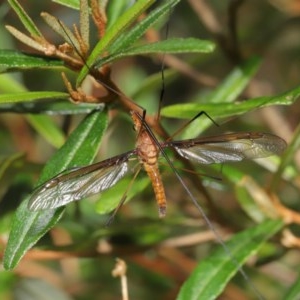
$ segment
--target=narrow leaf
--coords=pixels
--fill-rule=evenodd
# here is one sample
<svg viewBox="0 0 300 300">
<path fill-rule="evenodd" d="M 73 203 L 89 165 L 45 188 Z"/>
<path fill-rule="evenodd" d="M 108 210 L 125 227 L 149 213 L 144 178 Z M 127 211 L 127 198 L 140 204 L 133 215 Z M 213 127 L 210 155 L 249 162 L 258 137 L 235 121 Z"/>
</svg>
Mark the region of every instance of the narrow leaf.
<svg viewBox="0 0 300 300">
<path fill-rule="evenodd" d="M 300 299 L 300 282 L 299 273 L 297 278 L 294 283 L 291 287 L 289 287 L 287 294 L 281 299 L 290 300 L 296 300 Z"/>
<path fill-rule="evenodd" d="M 41 16 L 48 25 L 58 34 L 66 41 L 76 48 L 76 49 L 80 49 L 80 46 L 75 36 L 71 30 L 61 21 L 59 20 L 55 17 L 45 12 L 43 12 L 42 11 Z"/>
<path fill-rule="evenodd" d="M 267 218 L 278 218 L 279 214 L 270 195 L 266 190 L 259 186 L 255 179 L 245 174 L 242 179 L 239 181 L 235 187 L 236 196 L 241 206 L 244 210 L 251 218 L 257 222 L 261 222 Z"/>
<path fill-rule="evenodd" d="M 73 9 L 79 10 L 80 6 L 80 0 L 52 0 L 53 2 L 63 5 L 67 7 L 69 7 Z"/>
<path fill-rule="evenodd" d="M 43 52 L 45 51 L 45 47 L 41 43 L 26 35 L 12 26 L 6 25 L 5 27 L 13 36 L 26 45 L 30 47 L 39 51 L 39 52 Z"/>
<path fill-rule="evenodd" d="M 238 268 L 237 264 L 242 265 L 253 255 L 257 252 L 263 243 L 278 232 L 283 226 L 283 222 L 279 220 L 270 220 L 235 235 L 231 240 L 226 243 L 230 251 L 236 262 L 235 264 L 232 258 L 227 255 L 222 247 L 220 247 L 207 258 L 203 261 L 201 261 L 192 274 L 184 284 L 181 289 L 179 294 L 176 300 L 186 300 L 184 299 L 194 300 L 199 299 L 203 300 L 216 299 L 222 292 L 231 278 L 238 272 Z"/>
<path fill-rule="evenodd" d="M 62 99 L 63 98 L 67 99 L 70 96 L 66 93 L 46 91 L 34 92 L 18 92 L 26 89 L 18 84 L 10 77 L 1 75 L 0 85 L 1 89 L 6 92 L 11 92 L 9 93 L 0 95 L 0 111 L 5 112 L 17 112 L 21 113 L 30 112 L 34 111 L 38 106 L 36 102 L 40 102 L 42 103 L 48 100 Z M 52 145 L 57 148 L 63 144 L 65 138 L 61 131 L 57 126 L 55 122 L 47 116 L 39 115 L 40 116 L 26 115 L 24 116 L 34 129 Z M 75 107 L 75 105 L 68 102 L 66 102 Z M 51 113 L 54 114 L 53 110 Z"/>
<path fill-rule="evenodd" d="M 55 99 L 68 98 L 69 94 L 62 92 L 42 91 L 38 91 L 34 92 L 24 92 L 14 93 L 4 94 L 0 95 L 0 103 L 12 103 L 31 102 L 40 99 Z"/>
<path fill-rule="evenodd" d="M 147 55 L 161 53 L 177 54 L 188 53 L 208 53 L 213 51 L 215 46 L 212 42 L 193 38 L 188 38 L 184 39 L 178 38 L 170 39 L 158 42 L 146 44 L 141 46 L 133 47 L 128 49 L 104 58 L 100 60 L 96 63 L 96 67 L 100 67 L 100 66 L 121 58 L 137 55 Z"/>
<path fill-rule="evenodd" d="M 25 114 L 29 113 L 32 114 L 37 114 L 60 115 L 67 115 L 86 114 L 90 113 L 95 110 L 100 111 L 104 110 L 105 105 L 102 103 L 98 104 L 86 103 L 77 103 L 76 105 L 67 100 L 67 98 L 64 100 L 52 100 L 46 101 L 43 99 L 40 101 L 35 101 L 34 103 L 30 102 L 4 103 L 0 103 L 0 113 L 9 112 Z"/>
<path fill-rule="evenodd" d="M 193 117 L 201 111 L 205 111 L 210 116 L 215 119 L 224 113 L 225 103 L 230 103 L 235 101 L 255 74 L 260 64 L 260 60 L 257 57 L 251 58 L 240 66 L 237 66 L 213 92 L 205 96 L 205 98 L 200 98 L 189 101 L 195 103 L 192 105 L 198 106 L 194 110 L 189 112 L 189 118 Z M 213 124 L 208 118 L 199 118 L 192 123 L 189 127 L 189 130 L 183 134 L 182 138 L 188 138 L 197 136 L 203 132 L 207 128 Z M 175 106 L 171 106 L 170 109 L 176 108 L 180 110 L 180 114 L 181 116 L 185 115 L 185 110 L 189 107 L 181 104 L 180 108 Z M 166 113 L 169 110 L 167 107 L 163 109 L 162 114 Z M 228 106 L 234 108 L 237 104 L 228 104 Z M 188 132 L 193 135 L 187 135 Z"/>
<path fill-rule="evenodd" d="M 240 115 L 258 108 L 268 107 L 274 105 L 288 105 L 292 104 L 297 100 L 300 95 L 300 87 L 296 88 L 280 95 L 272 96 L 267 96 L 255 98 L 236 103 L 194 103 L 183 104 L 177 105 L 173 105 L 163 108 L 161 114 L 167 117 L 184 118 L 191 118 L 201 111 L 205 111 L 210 117 L 215 118 L 223 118 L 227 117 Z"/>
<path fill-rule="evenodd" d="M 141 0 L 143 1 L 138 1 L 124 13 L 106 33 L 100 41 L 96 45 L 88 59 L 86 64 L 81 71 L 77 79 L 77 86 L 80 86 L 83 80 L 86 76 L 88 74 L 89 70 L 88 66 L 94 65 L 96 59 L 104 53 L 117 37 L 121 35 L 127 27 L 139 17 L 142 13 L 146 11 L 147 8 L 155 2 L 155 0 Z"/>
<path fill-rule="evenodd" d="M 19 162 L 23 159 L 24 155 L 23 153 L 15 153 L 11 155 L 3 159 L 3 158 L 1 159 L 0 164 L 0 180 L 3 176 L 3 175 L 7 170 L 10 167 L 14 164 L 18 163 Z"/>
<path fill-rule="evenodd" d="M 107 4 L 106 15 L 107 13 L 107 29 L 109 29 L 116 21 L 128 6 L 128 1 L 126 0 L 120 0 L 118 1 L 109 1 Z"/>
<path fill-rule="evenodd" d="M 35 130 L 50 144 L 56 148 L 59 148 L 64 142 L 65 138 L 62 132 L 61 131 L 53 121 L 53 120 L 46 116 L 40 115 L 26 115 L 26 119 Z M 10 100 L 16 100 L 16 98 L 14 98 L 14 94 L 10 94 L 11 98 Z M 29 104 L 31 110 L 34 106 L 34 104 L 30 103 Z M 22 110 L 22 106 L 19 106 L 19 111 L 20 109 L 23 114 L 25 110 Z M 21 93 L 26 95 L 28 93 Z M 3 95 L 0 95 L 1 99 Z M 0 107 L 0 112 L 1 110 L 1 105 Z"/>
<path fill-rule="evenodd" d="M 40 115 L 27 115 L 26 118 L 27 120 L 31 125 L 48 143 L 56 148 L 58 148 L 62 146 L 65 140 L 65 137 L 61 130 L 53 121 L 53 120 L 46 116 Z"/>
<path fill-rule="evenodd" d="M 136 42 L 138 39 L 144 35 L 146 31 L 156 23 L 161 20 L 161 18 L 165 16 L 180 0 L 169 0 L 167 1 L 163 1 L 161 5 L 152 11 L 144 18 L 140 21 L 130 30 L 125 33 L 116 40 L 110 48 L 109 51 L 111 54 L 116 52 L 121 49 L 125 49 L 129 46 Z"/>
<path fill-rule="evenodd" d="M 41 184 L 64 170 L 76 166 L 88 164 L 92 162 L 98 150 L 102 136 L 107 124 L 107 116 L 103 113 L 96 112 L 87 116 L 70 136 L 62 148 L 54 154 L 45 167 L 38 182 L 37 186 Z M 26 197 L 17 210 L 14 217 L 10 234 L 4 256 L 4 265 L 7 270 L 15 267 L 26 252 L 30 248 L 49 230 L 54 226 L 62 215 L 64 208 L 60 208 L 55 210 L 51 210 L 32 212 L 27 209 L 27 204 L 30 197 Z"/>
<path fill-rule="evenodd" d="M 16 92 L 22 92 L 26 91 L 26 89 L 23 84 L 16 80 L 16 78 L 11 74 L 0 74 L 0 96 L 2 92 L 3 93 L 8 93 L 10 94 Z"/>
<path fill-rule="evenodd" d="M 300 145 L 300 125 L 298 125 L 296 129 L 294 131 L 292 140 L 289 143 L 289 145 L 285 152 L 282 156 L 282 159 L 277 171 L 273 177 L 270 187 L 274 191 L 278 186 L 284 171 L 291 162 L 293 162 L 295 155 L 299 149 Z"/>
<path fill-rule="evenodd" d="M 8 0 L 8 1 L 10 5 L 14 10 L 20 19 L 24 26 L 31 35 L 31 36 L 36 37 L 43 37 L 43 36 L 32 20 L 24 10 L 17 0 Z"/>
<path fill-rule="evenodd" d="M 237 98 L 244 90 L 257 72 L 261 64 L 261 59 L 255 56 L 250 58 L 241 65 L 234 68 L 221 84 L 209 95 L 204 99 L 206 100 L 202 102 L 210 103 L 214 103 L 227 102 L 227 103 L 235 101 Z"/>
<path fill-rule="evenodd" d="M 43 68 L 63 68 L 64 66 L 63 61 L 43 56 L 40 56 L 32 54 L 27 54 L 19 51 L 0 49 L 0 71 L 7 71 L 16 69 L 20 69 Z"/>
</svg>

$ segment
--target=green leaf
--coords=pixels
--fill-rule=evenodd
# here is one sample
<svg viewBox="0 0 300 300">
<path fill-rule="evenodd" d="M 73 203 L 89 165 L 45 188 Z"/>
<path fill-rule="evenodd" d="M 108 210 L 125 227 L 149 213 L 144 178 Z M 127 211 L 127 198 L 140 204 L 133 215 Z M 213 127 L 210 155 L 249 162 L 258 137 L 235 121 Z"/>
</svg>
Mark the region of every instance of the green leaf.
<svg viewBox="0 0 300 300">
<path fill-rule="evenodd" d="M 130 55 L 141 55 L 155 53 L 174 53 L 172 54 L 179 53 L 209 53 L 213 51 L 215 47 L 214 43 L 210 41 L 193 38 L 172 38 L 154 43 L 149 43 L 144 45 L 130 48 L 123 53 Z"/>
<path fill-rule="evenodd" d="M 8 0 L 8 1 L 10 5 L 14 10 L 18 16 L 20 20 L 24 26 L 31 35 L 33 37 L 43 37 L 43 36 L 32 20 L 27 14 L 19 3 L 15 0 Z"/>
<path fill-rule="evenodd" d="M 246 212 L 249 217 L 257 223 L 261 223 L 262 222 L 266 219 L 266 215 L 261 211 L 257 205 L 253 200 L 248 191 L 242 185 L 242 187 L 237 185 L 235 188 L 235 195 L 244 211 Z"/>
<path fill-rule="evenodd" d="M 245 174 L 242 179 L 236 184 L 235 189 L 236 195 L 239 202 L 241 206 L 247 214 L 249 216 L 255 221 L 259 223 L 268 218 L 273 218 L 271 219 L 277 218 L 279 214 L 275 206 L 274 208 L 274 203 L 269 193 L 266 192 L 266 190 L 259 186 L 259 184 L 251 177 Z"/>
<path fill-rule="evenodd" d="M 21 113 L 28 112 L 32 112 L 38 105 L 33 101 L 39 99 L 44 99 L 39 102 L 51 99 L 52 102 L 55 98 L 68 98 L 69 95 L 67 93 L 46 91 L 40 91 L 38 92 L 18 92 L 0 95 L 0 111 L 11 112 L 17 112 Z M 34 129 L 52 145 L 57 148 L 61 146 L 65 139 L 64 135 L 53 120 L 46 116 L 41 115 L 37 116 L 29 115 L 24 116 Z M 20 86 L 15 88 L 16 92 L 17 91 L 24 89 Z M 12 82 L 5 79 L 9 79 L 11 78 L 4 77 L 5 82 Z M 76 107 L 75 105 L 70 103 L 69 105 Z M 12 90 L 9 88 L 5 87 L 8 90 Z M 55 112 L 51 111 L 51 115 Z"/>
<path fill-rule="evenodd" d="M 16 80 L 16 78 L 11 75 L 13 74 L 0 74 L 0 96 L 2 92 L 3 93 L 10 93 L 22 92 L 26 91 L 26 88 L 20 82 Z"/>
<path fill-rule="evenodd" d="M 65 140 L 65 137 L 63 133 L 60 128 L 58 128 L 56 124 L 48 116 L 38 115 L 27 115 L 26 118 L 27 120 L 36 131 L 50 144 L 56 148 L 58 148 L 62 146 Z"/>
<path fill-rule="evenodd" d="M 7 157 L 6 157 L 0 161 L 0 180 L 7 171 L 12 165 L 14 165 L 22 164 L 22 161 L 24 157 L 24 154 L 22 153 L 15 153 L 11 155 Z"/>
<path fill-rule="evenodd" d="M 0 272 L 0 283 L 1 281 L 0 290 L 0 298 L 4 299 L 8 299 L 11 298 L 12 291 L 15 289 L 15 286 L 19 279 L 19 277 L 16 273 L 10 272 L 2 272 L 4 271 Z"/>
<path fill-rule="evenodd" d="M 0 104 L 5 103 L 18 103 L 29 102 L 34 101 L 40 99 L 55 99 L 68 98 L 70 94 L 62 92 L 42 91 L 36 91 L 34 92 L 20 92 L 5 94 L 0 95 Z"/>
<path fill-rule="evenodd" d="M 99 148 L 101 138 L 107 125 L 107 117 L 105 113 L 94 112 L 85 118 L 71 135 L 61 149 L 54 154 L 45 167 L 38 181 L 37 187 L 59 173 L 71 167 L 88 164 L 92 162 Z M 49 210 L 33 212 L 28 210 L 27 206 L 30 196 L 21 203 L 14 216 L 12 227 L 4 256 L 4 268 L 9 269 L 14 268 L 29 248 L 31 248 L 43 235 L 55 225 L 62 215 L 64 208 L 60 208 L 55 210 Z"/>
<path fill-rule="evenodd" d="M 68 7 L 78 10 L 79 10 L 80 6 L 80 0 L 51 0 L 54 2 L 65 6 Z"/>
<path fill-rule="evenodd" d="M 202 260 L 182 287 L 176 300 L 194 300 L 199 299 L 203 300 L 216 299 L 222 292 L 231 278 L 238 272 L 238 268 L 237 264 L 242 265 L 253 255 L 258 252 L 259 249 L 263 243 L 279 231 L 283 226 L 283 222 L 279 220 L 268 220 L 266 222 L 237 234 L 232 238 L 226 244 L 230 251 L 236 262 L 224 252 L 224 248 L 221 246 L 207 258 L 203 262 Z"/>
<path fill-rule="evenodd" d="M 158 53 L 168 53 L 172 54 L 187 53 L 208 53 L 213 51 L 215 47 L 213 43 L 209 41 L 192 38 L 180 39 L 182 38 L 174 38 L 158 42 L 152 43 L 147 44 L 130 48 L 104 58 L 98 61 L 95 66 L 98 67 L 118 59 L 130 56 L 139 55 L 148 55 Z"/>
<path fill-rule="evenodd" d="M 23 53 L 19 51 L 0 49 L 0 70 L 1 72 L 13 70 L 18 69 L 44 68 L 63 68 L 64 66 L 63 61 L 51 58 L 29 54 Z"/>
<path fill-rule="evenodd" d="M 107 29 L 109 29 L 116 21 L 128 6 L 128 0 L 121 0 L 117 1 L 109 1 L 107 4 Z"/>
<path fill-rule="evenodd" d="M 206 95 L 203 102 L 210 103 L 221 103 L 225 102 L 227 103 L 235 101 L 237 98 L 244 90 L 257 72 L 261 64 L 261 59 L 255 56 L 250 58 L 241 65 L 234 68 L 232 71 L 225 79 L 210 95 Z"/>
<path fill-rule="evenodd" d="M 292 139 L 289 143 L 289 145 L 286 150 L 284 154 L 282 155 L 282 159 L 277 171 L 272 179 L 272 181 L 270 187 L 271 189 L 275 190 L 278 186 L 284 171 L 291 162 L 293 163 L 294 157 L 300 146 L 300 125 L 298 125 L 293 134 L 293 138 Z"/>
<path fill-rule="evenodd" d="M 58 115 L 67 115 L 86 114 L 90 113 L 95 110 L 100 111 L 104 109 L 105 105 L 102 103 L 98 104 L 88 103 L 77 103 L 75 104 L 67 100 L 54 100 L 52 99 L 46 102 L 43 98 L 41 101 L 29 102 L 10 103 L 6 103 L 0 104 L 0 113 L 6 112 L 21 113 L 39 114 Z"/>
<path fill-rule="evenodd" d="M 161 114 L 166 116 L 175 117 L 181 116 L 181 117 L 190 119 L 203 110 L 215 120 L 223 111 L 223 106 L 220 110 L 220 104 L 229 103 L 235 101 L 255 74 L 260 64 L 260 60 L 254 56 L 241 65 L 236 67 L 232 71 L 216 89 L 204 98 L 199 98 L 188 102 L 193 103 L 194 107 L 190 109 L 185 104 L 176 106 L 175 105 L 163 108 Z M 207 128 L 212 125 L 211 119 L 203 118 L 199 118 L 189 125 L 189 130 L 184 132 L 192 135 L 183 134 L 182 138 L 188 138 L 197 136 L 203 132 Z M 236 104 L 232 104 L 234 107 Z M 218 109 L 217 113 L 215 109 Z M 213 111 L 214 115 L 211 115 Z M 176 112 L 177 116 L 174 115 Z"/>
<path fill-rule="evenodd" d="M 293 285 L 290 287 L 289 288 L 287 294 L 281 299 L 290 300 L 296 300 L 300 299 L 300 283 L 299 274 L 298 277 L 295 281 Z"/>
<path fill-rule="evenodd" d="M 134 3 L 122 16 L 118 18 L 118 21 L 114 23 L 102 38 L 96 45 L 88 59 L 86 65 L 82 69 L 78 76 L 76 86 L 80 86 L 83 80 L 89 72 L 89 67 L 87 66 L 92 66 L 98 58 L 100 56 L 104 53 L 117 37 L 121 35 L 123 31 L 142 14 L 150 6 L 156 1 L 154 0 L 141 0 Z"/>
<path fill-rule="evenodd" d="M 61 149 L 55 153 L 55 154 L 47 164 L 44 169 L 38 184 L 39 185 L 61 172 L 67 169 L 75 166 L 86 165 L 91 163 L 97 153 L 103 135 L 107 125 L 107 117 L 106 112 L 101 112 L 95 111 L 86 117 L 69 137 L 68 139 Z M 59 162 L 59 168 L 56 167 Z"/>
<path fill-rule="evenodd" d="M 109 51 L 111 54 L 116 52 L 121 49 L 125 49 L 132 44 L 137 41 L 140 37 L 144 35 L 146 31 L 156 23 L 161 20 L 161 18 L 171 11 L 172 7 L 173 7 L 181 0 L 170 0 L 166 1 L 162 1 L 162 5 L 159 6 L 148 14 L 145 18 L 140 21 L 130 30 L 119 37 L 112 45 L 109 49 Z M 113 1 L 112 3 L 116 2 L 119 3 L 119 1 Z"/>
<path fill-rule="evenodd" d="M 48 117 L 40 115 L 40 116 L 27 115 L 26 118 L 33 128 L 52 145 L 57 148 L 63 144 L 65 139 L 63 134 L 61 131 L 53 121 L 53 120 Z M 2 109 L 7 109 L 7 101 L 12 107 L 12 103 L 16 103 L 20 104 L 14 108 L 18 109 L 24 112 L 22 109 L 22 104 L 27 101 L 28 101 L 27 107 L 30 109 L 34 108 L 35 104 L 31 101 L 38 99 L 52 99 L 66 97 L 69 95 L 61 92 L 19 92 L 21 93 L 6 94 L 0 95 L 0 103 L 2 103 Z M 0 112 L 1 110 L 1 104 L 0 106 Z"/>
<path fill-rule="evenodd" d="M 42 236 L 55 225 L 62 215 L 64 209 L 62 208 L 55 210 L 50 210 L 37 213 L 33 213 L 28 211 L 27 206 L 28 200 L 28 196 L 21 204 L 18 208 L 13 219 L 10 233 L 8 242 L 5 250 L 3 262 L 4 268 L 8 270 L 14 268 L 20 260 L 25 254 L 27 250 L 31 248 L 38 240 Z"/>
<path fill-rule="evenodd" d="M 200 112 L 205 111 L 211 118 L 217 122 L 221 118 L 225 118 L 233 116 L 241 115 L 256 109 L 276 105 L 290 105 L 296 101 L 300 95 L 300 86 L 294 89 L 280 95 L 255 98 L 236 103 L 198 103 L 178 104 L 165 107 L 161 110 L 161 115 L 167 117 L 188 119 L 192 118 Z M 186 133 L 190 134 L 194 137 L 201 133 L 212 124 L 211 120 L 207 119 L 201 117 L 193 121 Z M 183 135 L 181 138 L 190 138 L 190 136 Z"/>
<path fill-rule="evenodd" d="M 201 111 L 205 111 L 210 117 L 214 119 L 218 118 L 222 118 L 240 115 L 256 109 L 276 105 L 288 105 L 292 104 L 297 100 L 300 95 L 300 87 L 295 88 L 295 89 L 276 96 L 267 96 L 249 99 L 242 102 L 232 103 L 196 103 L 180 104 L 168 106 L 162 109 L 161 115 L 168 117 L 180 118 L 189 119 L 193 117 Z"/>
<path fill-rule="evenodd" d="M 40 113 L 52 115 L 79 114 L 88 114 L 95 110 L 100 111 L 104 109 L 105 105 L 101 103 L 100 104 L 84 103 L 77 103 L 75 104 L 69 101 L 69 94 L 60 92 L 44 91 L 28 92 L 25 87 L 18 82 L 9 74 L 0 74 L 0 90 L 3 94 L 0 94 L 0 112 L 29 113 Z"/>
</svg>

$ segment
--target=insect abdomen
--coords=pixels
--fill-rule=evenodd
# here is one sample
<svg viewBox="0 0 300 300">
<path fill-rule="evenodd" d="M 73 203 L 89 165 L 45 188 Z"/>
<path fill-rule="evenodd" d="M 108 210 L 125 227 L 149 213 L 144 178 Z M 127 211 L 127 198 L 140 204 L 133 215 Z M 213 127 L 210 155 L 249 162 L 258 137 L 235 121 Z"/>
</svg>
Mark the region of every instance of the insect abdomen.
<svg viewBox="0 0 300 300">
<path fill-rule="evenodd" d="M 158 207 L 159 216 L 160 218 L 165 217 L 166 213 L 167 206 L 166 202 L 166 198 L 164 189 L 159 170 L 157 164 L 151 165 L 147 163 L 144 163 L 144 168 L 148 175 L 151 181 L 152 185 L 155 195 Z"/>
</svg>

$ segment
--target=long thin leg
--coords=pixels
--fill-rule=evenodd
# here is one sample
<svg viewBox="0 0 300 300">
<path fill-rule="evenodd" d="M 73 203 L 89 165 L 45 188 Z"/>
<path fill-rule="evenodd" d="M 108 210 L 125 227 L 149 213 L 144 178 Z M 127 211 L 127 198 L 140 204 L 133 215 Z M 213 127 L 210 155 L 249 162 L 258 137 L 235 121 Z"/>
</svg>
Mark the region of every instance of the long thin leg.
<svg viewBox="0 0 300 300">
<path fill-rule="evenodd" d="M 200 112 L 187 122 L 171 135 L 166 141 L 166 142 L 170 141 L 177 135 L 181 132 L 189 125 L 194 121 L 203 115 L 207 117 L 214 125 L 219 126 L 219 124 L 214 121 L 205 111 L 200 111 Z"/>
<path fill-rule="evenodd" d="M 110 226 L 110 225 L 113 221 L 116 215 L 116 214 L 123 205 L 125 203 L 128 193 L 131 189 L 134 182 L 140 171 L 142 167 L 141 165 L 140 165 L 134 175 L 126 189 L 118 205 L 114 210 L 113 212 L 109 217 L 105 224 L 106 227 Z"/>
</svg>

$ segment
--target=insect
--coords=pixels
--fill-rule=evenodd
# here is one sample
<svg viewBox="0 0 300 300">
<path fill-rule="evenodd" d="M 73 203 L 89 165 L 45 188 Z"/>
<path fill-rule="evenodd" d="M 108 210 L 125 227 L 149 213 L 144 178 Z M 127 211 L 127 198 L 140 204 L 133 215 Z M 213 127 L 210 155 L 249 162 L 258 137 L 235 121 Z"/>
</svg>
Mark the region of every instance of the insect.
<svg viewBox="0 0 300 300">
<path fill-rule="evenodd" d="M 179 155 L 196 163 L 203 164 L 208 164 L 228 162 L 235 162 L 247 159 L 261 158 L 281 153 L 286 148 L 286 142 L 279 137 L 268 133 L 250 132 L 233 133 L 207 137 L 177 141 L 170 141 L 158 143 L 156 139 L 151 132 L 147 124 L 141 115 L 135 111 L 131 111 L 131 115 L 137 135 L 136 149 L 94 164 L 64 172 L 51 179 L 36 189 L 30 198 L 28 206 L 30 210 L 38 210 L 53 209 L 84 198 L 100 193 L 105 190 L 110 188 L 114 185 L 130 171 L 133 170 L 129 166 L 129 159 L 135 156 L 139 161 L 139 169 L 143 167 L 151 181 L 158 207 L 158 212 L 160 217 L 166 216 L 166 197 L 158 165 L 158 159 L 162 152 L 165 156 L 164 149 L 173 148 Z"/>
</svg>

